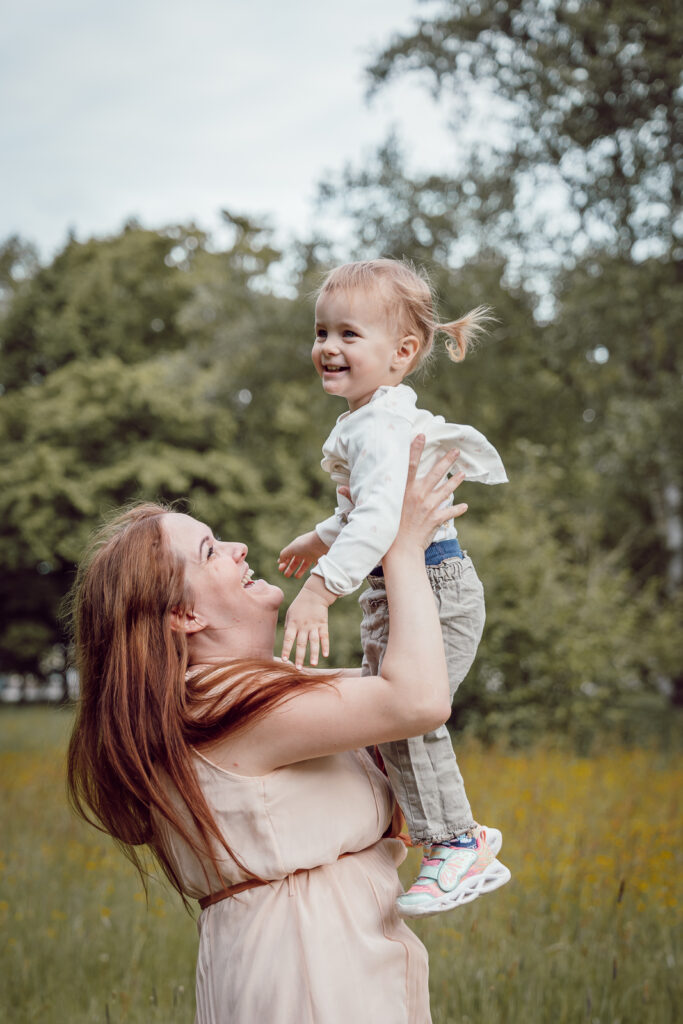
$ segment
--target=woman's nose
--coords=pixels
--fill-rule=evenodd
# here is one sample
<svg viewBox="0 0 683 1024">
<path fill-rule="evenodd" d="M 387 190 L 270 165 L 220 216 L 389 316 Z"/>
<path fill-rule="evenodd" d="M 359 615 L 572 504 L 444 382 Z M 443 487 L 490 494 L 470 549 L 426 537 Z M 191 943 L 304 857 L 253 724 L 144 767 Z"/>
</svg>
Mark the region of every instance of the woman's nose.
<svg viewBox="0 0 683 1024">
<path fill-rule="evenodd" d="M 238 563 L 245 559 L 248 549 L 246 545 L 242 543 L 229 542 L 224 545 L 227 550 L 227 554 L 237 563 Z"/>
</svg>

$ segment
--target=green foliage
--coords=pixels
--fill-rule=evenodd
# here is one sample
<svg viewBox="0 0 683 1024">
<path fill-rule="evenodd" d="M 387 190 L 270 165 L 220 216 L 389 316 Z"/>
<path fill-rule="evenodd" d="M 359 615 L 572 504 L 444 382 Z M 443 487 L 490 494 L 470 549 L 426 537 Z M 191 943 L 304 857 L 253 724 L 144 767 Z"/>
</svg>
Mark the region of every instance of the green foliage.
<svg viewBox="0 0 683 1024">
<path fill-rule="evenodd" d="M 31 247 L 15 236 L 0 247 L 0 596 L 6 610 L 0 625 L 0 670 L 39 671 L 44 649 L 64 640 L 56 612 L 88 533 L 111 508 L 134 499 L 189 499 L 193 511 L 220 533 L 247 541 L 256 572 L 274 578 L 276 556 L 283 544 L 330 513 L 334 491 L 319 466 L 321 444 L 342 408 L 324 395 L 310 365 L 312 294 L 326 265 L 339 259 L 403 255 L 428 268 L 446 320 L 482 303 L 493 306 L 498 321 L 478 350 L 456 367 L 438 350 L 431 367 L 414 381 L 422 403 L 452 421 L 475 424 L 500 449 L 513 483 L 504 488 L 462 488 L 471 509 L 460 530 L 487 587 L 489 623 L 479 659 L 457 698 L 457 721 L 491 737 L 505 725 L 519 741 L 541 726 L 588 734 L 597 722 L 655 721 L 669 698 L 683 700 L 682 653 L 677 637 L 683 575 L 681 364 L 681 262 L 673 240 L 680 159 L 673 99 L 680 77 L 673 5 L 548 2 L 441 0 L 412 32 L 391 42 L 370 70 L 376 87 L 397 73 L 427 72 L 437 92 L 457 91 L 462 118 L 474 89 L 486 85 L 506 106 L 508 144 L 463 150 L 455 174 L 410 174 L 397 141 L 390 139 L 365 168 L 348 168 L 320 187 L 321 206 L 345 219 L 354 244 L 344 253 L 321 236 L 299 240 L 287 255 L 294 270 L 291 298 L 272 293 L 269 274 L 281 258 L 267 226 L 224 211 L 232 242 L 219 251 L 193 224 L 152 232 L 130 223 L 117 237 L 68 244 L 48 266 L 40 267 Z M 332 608 L 332 665 L 359 660 L 359 609 L 351 598 Z M 546 180 L 562 181 L 576 218 L 537 216 L 535 199 Z M 287 603 L 300 584 L 282 580 Z"/>
<path fill-rule="evenodd" d="M 50 265 L 41 269 L 17 291 L 0 330 L 0 346 L 3 353 L 0 384 L 6 390 L 41 381 L 45 376 L 74 360 L 115 354 L 128 363 L 179 347 L 184 342 L 175 323 L 180 308 L 189 293 L 186 264 L 190 264 L 203 236 L 189 228 L 184 234 L 148 231 L 129 225 L 117 238 L 81 243 L 71 240 Z"/>
<path fill-rule="evenodd" d="M 666 598 L 667 553 L 654 517 L 669 475 L 675 479 L 676 413 L 661 399 L 677 371 L 672 309 L 661 316 L 654 300 L 639 304 L 636 287 L 647 271 L 651 290 L 674 295 L 668 266 L 653 261 L 637 270 L 626 261 L 593 260 L 558 292 L 558 316 L 544 328 L 535 321 L 528 294 L 505 284 L 500 260 L 486 258 L 454 271 L 432 264 L 445 318 L 486 300 L 494 305 L 499 321 L 487 342 L 457 367 L 441 352 L 417 386 L 423 403 L 455 421 L 475 423 L 502 449 L 513 483 L 505 488 L 464 488 L 472 510 L 460 526 L 463 540 L 475 557 L 489 594 L 489 624 L 480 656 L 456 703 L 457 721 L 488 736 L 508 727 L 518 739 L 543 726 L 581 731 L 639 699 L 661 708 L 661 680 L 676 676 L 680 655 Z M 59 603 L 90 530 L 112 509 L 133 499 L 189 500 L 193 512 L 224 536 L 240 537 L 252 547 L 250 559 L 257 572 L 274 579 L 276 555 L 284 543 L 329 513 L 333 489 L 319 467 L 321 443 L 341 409 L 322 392 L 310 365 L 311 282 L 318 272 L 314 258 L 302 269 L 299 298 L 285 299 L 251 287 L 244 238 L 263 239 L 240 228 L 237 254 L 195 247 L 181 276 L 184 301 L 177 300 L 174 334 L 147 351 L 132 336 L 103 352 L 102 336 L 93 336 L 90 351 L 9 389 L 0 398 L 0 553 L 3 603 L 8 606 L 0 634 L 3 667 L 38 672 L 46 650 L 64 640 L 58 618 Z M 167 235 L 127 228 L 119 238 L 87 243 L 94 263 L 114 263 L 119 241 L 125 253 L 140 250 L 139 274 L 146 274 Z M 331 611 L 333 665 L 359 662 L 358 604 L 347 598 Z M 19 287 L 8 308 L 5 330 L 29 294 L 38 309 L 47 273 L 41 270 Z M 644 355 L 626 330 L 633 318 L 649 345 L 649 392 L 637 383 Z M 131 286 L 127 316 L 143 335 L 148 311 L 141 290 Z M 58 256 L 48 275 L 59 292 L 69 292 L 69 261 Z M 644 489 L 633 469 L 648 454 L 663 472 Z M 612 303 L 614 285 L 629 278 L 628 302 Z M 54 338 L 46 335 L 33 360 L 43 364 Z M 661 577 L 641 571 L 645 560 L 658 559 Z M 288 604 L 301 584 L 281 580 Z M 599 364 L 590 353 L 609 344 L 609 360 Z M 81 303 L 80 320 L 93 324 L 96 311 Z M 600 412 L 590 424 L 581 417 L 587 406 Z M 252 264 L 261 276 L 266 258 Z M 661 442 L 669 437 L 668 462 Z"/>
<path fill-rule="evenodd" d="M 541 445 L 518 444 L 516 470 L 504 496 L 484 519 L 472 514 L 462 525 L 463 540 L 476 554 L 477 567 L 486 584 L 487 624 L 476 663 L 456 698 L 454 722 L 460 728 L 470 728 L 491 741 L 503 733 L 521 745 L 546 730 L 560 731 L 581 744 L 609 723 L 617 732 L 628 732 L 627 722 L 640 719 L 640 739 L 655 735 L 666 719 L 668 701 L 661 691 L 661 682 L 682 662 L 683 644 L 674 624 L 682 609 L 658 601 L 656 578 L 639 585 L 627 568 L 626 550 L 601 548 L 595 541 L 596 511 L 590 501 L 571 509 L 559 495 L 565 476 L 555 451 Z M 600 474 L 585 466 L 574 475 L 584 495 L 600 490 Z"/>
<path fill-rule="evenodd" d="M 659 240 L 658 252 L 672 250 L 676 212 L 680 211 L 683 156 L 680 145 L 680 90 L 682 67 L 679 42 L 683 28 L 681 6 L 672 0 L 654 6 L 642 0 L 606 4 L 596 0 L 553 0 L 549 2 L 504 0 L 441 0 L 437 9 L 419 20 L 414 30 L 395 38 L 369 69 L 375 88 L 397 74 L 426 72 L 436 91 L 458 97 L 452 109 L 457 127 L 468 118 L 473 83 L 483 87 L 505 104 L 506 138 L 494 148 L 487 139 L 482 148 L 495 167 L 491 174 L 496 183 L 510 174 L 516 190 L 532 177 L 537 188 L 550 168 L 567 187 L 579 223 L 589 236 L 607 241 L 619 251 L 628 252 L 637 240 Z M 475 160 L 470 167 L 478 186 L 482 177 Z"/>
<path fill-rule="evenodd" d="M 320 445 L 336 414 L 321 394 L 309 362 L 310 310 L 308 302 L 277 298 L 252 288 L 277 255 L 263 230 L 225 214 L 235 228 L 234 246 L 222 252 L 208 252 L 204 238 L 190 226 L 155 233 L 128 226 L 119 237 L 79 245 L 71 240 L 51 265 L 16 284 L 0 327 L 6 390 L 0 397 L 0 589 L 6 609 L 0 629 L 1 669 L 39 672 L 44 652 L 65 639 L 59 624 L 59 604 L 90 531 L 111 509 L 133 500 L 190 501 L 192 511 L 223 536 L 238 536 L 254 547 L 251 562 L 259 573 L 274 574 L 275 557 L 285 542 L 326 514 L 334 492 L 319 467 Z M 23 251 L 15 240 L 9 240 L 9 264 Z M 349 645 L 340 642 L 340 651 L 350 655 Z"/>
<path fill-rule="evenodd" d="M 471 510 L 460 531 L 472 549 L 492 598 L 482 654 L 458 698 L 459 720 L 483 728 L 506 724 L 521 736 L 537 727 L 581 728 L 601 718 L 655 719 L 673 689 L 675 701 L 683 699 L 682 653 L 674 625 L 680 615 L 683 545 L 680 379 L 681 263 L 674 232 L 680 209 L 680 112 L 675 101 L 681 82 L 681 62 L 674 38 L 681 11 L 673 5 L 511 2 L 444 0 L 421 17 L 414 30 L 392 40 L 369 69 L 374 89 L 396 76 L 417 72 L 431 80 L 436 94 L 450 98 L 454 132 L 472 119 L 470 101 L 485 87 L 502 130 L 494 145 L 490 133 L 462 151 L 454 174 L 409 174 L 397 142 L 391 138 L 364 169 L 348 168 L 321 188 L 321 202 L 348 220 L 356 255 L 407 256 L 428 267 L 446 317 L 483 302 L 493 305 L 500 322 L 480 350 L 455 369 L 442 355 L 421 389 L 426 404 L 453 419 L 476 424 L 502 449 L 512 481 L 504 496 L 466 492 Z M 543 193 L 549 182 L 561 182 L 574 215 L 544 216 Z"/>
</svg>

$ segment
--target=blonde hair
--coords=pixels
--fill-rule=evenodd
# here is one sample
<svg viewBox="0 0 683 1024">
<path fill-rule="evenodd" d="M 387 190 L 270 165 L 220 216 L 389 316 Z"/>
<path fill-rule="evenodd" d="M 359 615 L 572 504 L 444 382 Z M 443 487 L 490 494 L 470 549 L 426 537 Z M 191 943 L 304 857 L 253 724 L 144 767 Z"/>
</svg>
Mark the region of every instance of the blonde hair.
<svg viewBox="0 0 683 1024">
<path fill-rule="evenodd" d="M 384 258 L 348 263 L 335 268 L 327 274 L 317 296 L 339 290 L 378 288 L 384 300 L 388 315 L 394 316 L 400 335 L 415 335 L 419 342 L 419 350 L 409 372 L 416 370 L 427 360 L 432 352 L 435 335 L 440 331 L 448 336 L 445 345 L 450 359 L 455 362 L 462 361 L 478 336 L 484 332 L 487 324 L 493 320 L 490 307 L 481 305 L 454 321 L 442 323 L 435 316 L 435 296 L 425 270 L 416 268 L 410 261 Z"/>
</svg>

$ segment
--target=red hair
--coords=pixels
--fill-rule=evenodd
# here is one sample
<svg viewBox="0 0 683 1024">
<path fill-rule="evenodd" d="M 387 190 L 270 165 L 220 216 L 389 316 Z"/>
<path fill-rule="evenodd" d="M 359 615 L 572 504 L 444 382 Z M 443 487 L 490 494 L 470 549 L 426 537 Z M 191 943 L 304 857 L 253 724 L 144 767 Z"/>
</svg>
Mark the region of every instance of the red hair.
<svg viewBox="0 0 683 1024">
<path fill-rule="evenodd" d="M 145 878 L 145 870 L 138 848 L 148 845 L 174 887 L 183 895 L 181 882 L 155 828 L 155 815 L 167 820 L 198 854 L 207 855 L 220 877 L 216 847 L 237 860 L 218 827 L 197 780 L 191 748 L 251 725 L 307 686 L 331 681 L 336 674 L 312 677 L 285 663 L 259 659 L 234 661 L 188 677 L 188 648 L 185 634 L 171 628 L 172 610 L 192 608 L 192 595 L 185 584 L 183 558 L 172 551 L 161 521 L 170 509 L 158 504 L 141 504 L 120 513 L 96 534 L 80 566 L 71 595 L 71 613 L 80 683 L 78 711 L 68 750 L 67 786 L 72 806 L 85 820 L 111 835 Z M 168 779 L 182 797 L 192 824 L 178 809 L 169 792 Z"/>
</svg>

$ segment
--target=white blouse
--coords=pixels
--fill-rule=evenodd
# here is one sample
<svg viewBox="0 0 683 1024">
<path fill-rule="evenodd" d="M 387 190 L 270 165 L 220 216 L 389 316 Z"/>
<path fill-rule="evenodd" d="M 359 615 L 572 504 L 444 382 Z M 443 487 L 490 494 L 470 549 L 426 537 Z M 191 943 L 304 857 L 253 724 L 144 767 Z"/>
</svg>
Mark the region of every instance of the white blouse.
<svg viewBox="0 0 683 1024">
<path fill-rule="evenodd" d="M 508 479 L 498 452 L 482 434 L 471 426 L 446 423 L 444 417 L 416 407 L 417 395 L 407 384 L 380 386 L 368 403 L 355 411 L 342 413 L 323 447 L 322 466 L 336 484 L 350 487 L 351 501 L 338 494 L 338 505 L 333 515 L 316 526 L 316 531 L 329 550 L 311 571 L 321 576 L 330 591 L 340 596 L 351 593 L 360 586 L 364 578 L 383 558 L 397 535 L 408 469 L 410 443 L 417 434 L 424 433 L 426 441 L 417 476 L 425 475 L 440 457 L 453 447 L 461 450 L 452 472 L 465 471 L 467 481 L 490 484 L 505 483 Z M 457 532 L 451 520 L 438 529 L 432 539 L 437 541 L 457 537 Z"/>
</svg>

